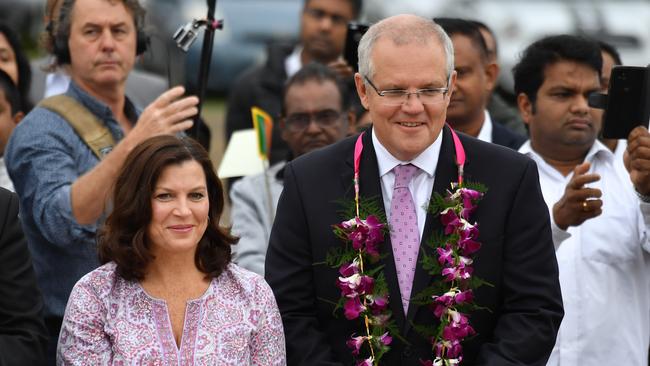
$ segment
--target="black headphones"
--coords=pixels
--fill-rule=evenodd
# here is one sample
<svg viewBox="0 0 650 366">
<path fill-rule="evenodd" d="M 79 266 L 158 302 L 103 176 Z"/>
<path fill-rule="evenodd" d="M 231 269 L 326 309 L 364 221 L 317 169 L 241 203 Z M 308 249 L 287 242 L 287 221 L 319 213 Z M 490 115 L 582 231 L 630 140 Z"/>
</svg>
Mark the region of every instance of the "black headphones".
<svg viewBox="0 0 650 366">
<path fill-rule="evenodd" d="M 46 29 L 53 41 L 52 44 L 52 52 L 56 58 L 58 64 L 62 65 L 71 63 L 71 59 L 68 44 L 69 34 L 65 34 L 60 28 L 55 35 L 53 28 L 53 24 L 51 20 L 47 25 Z M 136 42 L 136 55 L 140 55 L 147 51 L 149 42 L 149 38 L 143 30 L 136 26 L 137 27 Z"/>
</svg>

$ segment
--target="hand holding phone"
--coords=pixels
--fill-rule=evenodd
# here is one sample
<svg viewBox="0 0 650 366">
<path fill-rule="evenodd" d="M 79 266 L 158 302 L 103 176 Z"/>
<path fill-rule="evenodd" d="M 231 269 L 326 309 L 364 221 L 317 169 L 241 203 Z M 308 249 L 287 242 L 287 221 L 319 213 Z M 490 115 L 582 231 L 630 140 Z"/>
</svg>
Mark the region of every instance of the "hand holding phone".
<svg viewBox="0 0 650 366">
<path fill-rule="evenodd" d="M 353 68 L 355 72 L 358 72 L 358 46 L 361 39 L 364 34 L 368 30 L 369 26 L 365 24 L 353 22 L 348 23 L 345 45 L 344 54 L 344 58 L 349 65 Z"/>
<path fill-rule="evenodd" d="M 648 121 L 650 117 L 650 67 L 624 66 L 615 66 L 612 70 L 607 95 L 601 94 L 596 94 L 589 98 L 589 103 L 591 107 L 604 109 L 602 134 L 604 138 L 621 139 L 626 139 L 632 130 L 638 126 L 648 126 Z"/>
</svg>

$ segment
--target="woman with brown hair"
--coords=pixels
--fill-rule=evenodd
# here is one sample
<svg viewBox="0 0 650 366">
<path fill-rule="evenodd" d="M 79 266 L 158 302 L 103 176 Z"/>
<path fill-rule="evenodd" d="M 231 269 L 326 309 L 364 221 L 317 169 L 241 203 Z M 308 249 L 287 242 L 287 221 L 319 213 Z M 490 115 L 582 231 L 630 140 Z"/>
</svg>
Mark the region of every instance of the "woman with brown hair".
<svg viewBox="0 0 650 366">
<path fill-rule="evenodd" d="M 99 255 L 102 266 L 86 275 L 75 285 L 67 305 L 57 351 L 57 365 L 149 364 L 166 365 L 285 365 L 284 337 L 281 320 L 273 294 L 263 278 L 231 263 L 231 245 L 238 240 L 218 225 L 223 208 L 223 190 L 205 150 L 195 140 L 160 135 L 146 141 L 131 152 L 116 182 L 113 199 L 114 208 L 99 236 Z"/>
</svg>

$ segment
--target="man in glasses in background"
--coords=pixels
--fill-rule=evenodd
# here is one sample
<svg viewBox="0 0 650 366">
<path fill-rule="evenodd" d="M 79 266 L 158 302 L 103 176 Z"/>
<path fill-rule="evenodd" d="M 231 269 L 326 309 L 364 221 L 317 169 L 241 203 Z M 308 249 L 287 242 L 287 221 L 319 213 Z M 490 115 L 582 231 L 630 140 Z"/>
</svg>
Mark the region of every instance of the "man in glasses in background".
<svg viewBox="0 0 650 366">
<path fill-rule="evenodd" d="M 317 63 L 309 63 L 289 79 L 284 89 L 279 124 L 282 139 L 286 142 L 290 150 L 289 160 L 338 141 L 354 130 L 355 122 L 355 114 L 351 109 L 348 89 L 331 68 Z M 231 214 L 234 234 L 240 237 L 238 245 L 234 247 L 234 259 L 237 264 L 264 276 L 264 265 L 268 241 L 278 200 L 283 187 L 283 174 L 286 161 L 282 161 L 273 165 L 267 172 L 249 176 L 235 182 L 230 193 L 232 208 Z"/>
<path fill-rule="evenodd" d="M 357 19 L 361 12 L 362 0 L 304 0 L 304 4 L 300 17 L 300 29 L 299 42 L 295 44 L 271 44 L 268 50 L 267 59 L 263 65 L 254 66 L 239 77 L 229 94 L 226 115 L 226 141 L 236 131 L 253 127 L 251 107 L 256 106 L 264 110 L 272 116 L 278 116 L 283 102 L 281 98 L 284 83 L 304 65 L 315 62 L 327 65 L 337 72 L 341 77 L 352 79 L 353 70 L 341 57 L 344 47 L 348 22 Z M 290 148 L 281 138 L 277 123 L 274 123 L 270 161 L 272 165 L 286 158 Z"/>
<path fill-rule="evenodd" d="M 332 226 L 354 217 L 341 214 L 354 203 L 354 180 L 355 161 L 359 161 L 359 185 L 362 207 L 375 206 L 379 217 L 386 217 L 391 231 L 378 246 L 379 258 L 375 264 L 364 261 L 365 265 L 383 271 L 390 310 L 400 337 L 393 332 L 390 348 L 379 363 L 383 365 L 418 365 L 423 360 L 436 358 L 429 337 L 419 334 L 416 329 L 425 328 L 435 330 L 438 321 L 428 305 L 411 299 L 431 285 L 444 285 L 440 275 L 430 275 L 421 261 L 425 252 L 435 252 L 429 246 L 432 236 L 443 233 L 440 216 L 425 210 L 434 192 L 445 196 L 461 170 L 455 163 L 461 149 L 455 147 L 451 129 L 445 125 L 446 113 L 456 81 L 452 42 L 439 25 L 428 19 L 412 15 L 401 15 L 385 19 L 371 26 L 359 43 L 359 72 L 355 74 L 357 91 L 364 107 L 369 110 L 373 124 L 360 138 L 354 136 L 292 160 L 284 168 L 284 188 L 278 204 L 265 262 L 265 276 L 274 292 L 282 316 L 286 339 L 288 365 L 348 365 L 352 363 L 358 338 L 367 336 L 363 318 L 349 320 L 335 307 L 342 293 L 337 284 L 341 277 L 352 274 L 325 265 L 329 253 L 346 245 L 333 234 Z M 480 226 L 481 248 L 472 265 L 476 276 L 492 284 L 474 292 L 474 302 L 485 310 L 468 311 L 470 323 L 477 334 L 463 343 L 463 365 L 543 365 L 551 352 L 563 313 L 557 268 L 547 208 L 540 191 L 537 170 L 532 160 L 512 150 L 460 135 L 467 158 L 464 168 L 465 180 L 483 183 L 489 189 L 470 219 Z M 375 364 L 363 341 L 364 365 Z M 346 317 L 358 310 L 346 306 Z M 364 143 L 359 158 L 355 158 L 360 142 Z"/>
</svg>

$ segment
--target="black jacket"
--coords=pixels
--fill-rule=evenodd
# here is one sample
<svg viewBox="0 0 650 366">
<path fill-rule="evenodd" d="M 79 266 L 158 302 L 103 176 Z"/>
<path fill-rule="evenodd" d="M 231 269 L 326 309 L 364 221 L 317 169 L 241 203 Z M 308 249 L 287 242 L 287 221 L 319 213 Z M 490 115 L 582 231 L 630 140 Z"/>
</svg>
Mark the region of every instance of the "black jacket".
<svg viewBox="0 0 650 366">
<path fill-rule="evenodd" d="M 31 259 L 18 216 L 18 197 L 13 193 L 0 187 L 0 366 L 27 365 L 39 365 L 43 362 L 47 333 L 42 317 L 43 303 L 41 295 L 38 289 Z"/>
<path fill-rule="evenodd" d="M 233 132 L 239 130 L 253 128 L 251 113 L 251 107 L 256 106 L 267 112 L 273 118 L 274 123 L 270 161 L 271 165 L 286 158 L 289 150 L 286 142 L 282 139 L 278 123 L 281 108 L 283 87 L 287 79 L 285 61 L 294 49 L 294 45 L 286 44 L 274 44 L 269 46 L 266 64 L 251 68 L 239 77 L 229 95 L 226 117 L 226 139 L 229 140 Z"/>
<path fill-rule="evenodd" d="M 471 219 L 479 221 L 481 246 L 474 263 L 475 274 L 493 285 L 479 288 L 475 293 L 475 302 L 491 310 L 471 313 L 472 325 L 479 335 L 467 341 L 464 347 L 464 365 L 501 366 L 544 366 L 550 355 L 563 314 L 557 267 L 547 208 L 541 193 L 536 165 L 527 157 L 506 148 L 460 135 L 467 154 L 465 177 L 468 181 L 484 183 L 489 189 Z M 359 321 L 347 321 L 340 313 L 334 318 L 332 301 L 338 301 L 340 293 L 336 285 L 338 271 L 322 264 L 329 249 L 343 244 L 333 235 L 331 225 L 341 221 L 339 200 L 352 201 L 354 136 L 300 157 L 287 164 L 284 173 L 284 190 L 280 198 L 268 248 L 265 269 L 266 278 L 273 290 L 283 319 L 286 338 L 288 365 L 350 365 L 353 357 L 345 343 L 352 334 L 362 332 Z M 410 346 L 394 338 L 389 352 L 381 362 L 385 365 L 414 365 L 431 356 L 431 344 L 413 330 L 412 323 L 432 326 L 437 325 L 429 308 L 411 302 L 407 315 L 403 313 L 400 296 L 390 237 L 379 247 L 385 258 L 381 258 L 391 299 L 390 306 L 397 325 Z M 361 157 L 360 188 L 362 197 L 377 197 L 383 203 L 376 156 L 369 129 L 364 137 L 364 150 Z M 449 130 L 445 128 L 436 172 L 433 190 L 442 194 L 456 178 L 453 144 Z M 413 294 L 417 294 L 430 283 L 430 277 L 418 262 L 413 283 Z M 422 238 L 426 240 L 443 228 L 439 218 L 428 214 Z"/>
<path fill-rule="evenodd" d="M 492 137 L 492 142 L 499 145 L 503 146 L 508 147 L 516 151 L 521 147 L 527 138 L 498 123 L 493 122 Z"/>
</svg>

